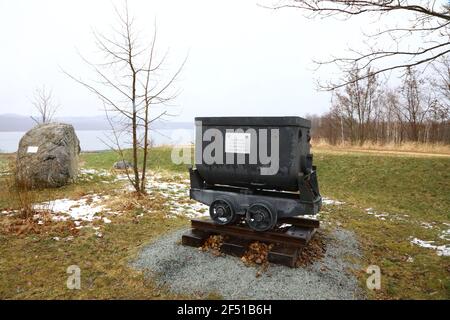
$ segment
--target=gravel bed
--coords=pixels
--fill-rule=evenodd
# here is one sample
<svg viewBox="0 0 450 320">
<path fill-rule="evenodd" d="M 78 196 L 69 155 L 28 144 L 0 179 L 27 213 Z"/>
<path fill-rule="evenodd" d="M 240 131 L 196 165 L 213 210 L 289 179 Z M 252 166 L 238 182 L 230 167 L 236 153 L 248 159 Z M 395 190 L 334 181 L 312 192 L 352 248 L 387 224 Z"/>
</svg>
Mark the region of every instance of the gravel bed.
<svg viewBox="0 0 450 320">
<path fill-rule="evenodd" d="M 167 287 L 173 292 L 188 294 L 217 294 L 226 299 L 359 299 L 363 298 L 357 279 L 348 270 L 359 267 L 348 262 L 348 257 L 360 256 L 357 241 L 353 233 L 342 229 L 336 229 L 326 236 L 327 250 L 324 258 L 307 267 L 293 268 L 271 264 L 267 271 L 263 272 L 261 276 L 255 277 L 259 267 L 247 267 L 238 258 L 230 256 L 223 256 L 217 257 L 207 252 L 201 252 L 197 248 L 181 246 L 180 242 L 181 236 L 187 230 L 181 230 L 163 237 L 143 249 L 136 260 L 132 263 L 133 267 L 143 270 L 149 276 L 155 277 L 158 283 Z"/>
</svg>

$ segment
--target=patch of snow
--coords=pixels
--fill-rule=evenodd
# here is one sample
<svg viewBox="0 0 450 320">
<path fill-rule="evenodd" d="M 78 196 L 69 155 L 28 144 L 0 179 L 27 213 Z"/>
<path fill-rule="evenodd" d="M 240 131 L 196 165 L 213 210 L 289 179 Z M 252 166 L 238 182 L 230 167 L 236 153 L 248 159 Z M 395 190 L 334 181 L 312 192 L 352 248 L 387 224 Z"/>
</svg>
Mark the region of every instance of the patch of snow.
<svg viewBox="0 0 450 320">
<path fill-rule="evenodd" d="M 346 203 L 341 201 L 330 199 L 331 198 L 322 197 L 322 203 L 326 205 L 342 205 Z"/>
<path fill-rule="evenodd" d="M 386 218 L 390 216 L 388 213 L 379 213 L 373 210 L 375 209 L 371 208 L 368 208 L 364 210 L 368 213 L 366 214 L 368 214 L 380 219 L 381 220 L 386 220 Z"/>
<path fill-rule="evenodd" d="M 1 215 L 12 216 L 18 212 L 18 210 L 4 210 L 0 212 Z"/>
<path fill-rule="evenodd" d="M 280 225 L 280 228 L 290 227 L 293 225 L 290 224 L 284 223 Z"/>
<path fill-rule="evenodd" d="M 315 220 L 319 219 L 320 215 L 320 213 L 318 213 L 314 215 L 302 215 L 301 217 L 309 219 L 315 219 Z"/>
<path fill-rule="evenodd" d="M 108 171 L 104 170 L 99 170 L 93 169 L 83 168 L 79 170 L 79 174 L 82 175 L 90 175 L 105 176 L 109 176 L 111 175 Z"/>
<path fill-rule="evenodd" d="M 105 217 L 103 217 L 103 222 L 107 224 L 111 223 L 111 220 Z"/>
<path fill-rule="evenodd" d="M 116 181 L 127 181 L 129 180 L 127 175 L 125 174 L 117 174 L 115 178 Z"/>
<path fill-rule="evenodd" d="M 93 169 L 89 169 L 83 168 L 79 170 L 79 174 L 96 174 L 97 172 L 97 170 Z"/>
<path fill-rule="evenodd" d="M 69 219 L 75 220 L 76 225 L 79 226 L 81 221 L 91 221 L 100 219 L 102 218 L 97 215 L 102 212 L 108 212 L 111 210 L 100 203 L 108 198 L 95 194 L 85 196 L 77 200 L 68 199 L 64 198 L 41 203 L 33 205 L 33 209 L 40 211 L 50 211 L 53 215 L 52 219 L 56 221 L 65 221 Z"/>
<path fill-rule="evenodd" d="M 442 232 L 441 233 L 439 236 L 439 238 L 445 240 L 449 240 L 450 242 L 450 229 L 446 229 L 448 230 L 445 230 Z"/>
<path fill-rule="evenodd" d="M 421 226 L 426 229 L 432 229 L 434 227 L 433 224 L 434 223 L 422 222 L 421 221 Z"/>
<path fill-rule="evenodd" d="M 209 216 L 209 207 L 197 201 L 189 202 L 189 180 L 184 179 L 179 182 L 165 182 L 163 177 L 157 174 L 152 174 L 147 183 L 148 190 L 158 192 L 162 197 L 166 198 L 170 209 L 167 217 L 184 216 L 191 219 Z"/>
<path fill-rule="evenodd" d="M 411 239 L 411 243 L 419 246 L 423 248 L 427 248 L 432 249 L 437 251 L 437 255 L 440 256 L 450 256 L 450 245 L 433 245 L 434 241 L 426 241 L 416 238 Z"/>
</svg>

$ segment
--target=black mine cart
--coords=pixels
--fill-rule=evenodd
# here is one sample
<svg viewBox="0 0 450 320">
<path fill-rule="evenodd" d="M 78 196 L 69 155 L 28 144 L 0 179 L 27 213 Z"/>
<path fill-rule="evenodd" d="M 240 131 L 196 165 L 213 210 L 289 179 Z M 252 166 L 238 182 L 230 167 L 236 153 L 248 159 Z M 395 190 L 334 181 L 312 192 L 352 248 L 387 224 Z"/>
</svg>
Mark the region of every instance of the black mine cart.
<svg viewBox="0 0 450 320">
<path fill-rule="evenodd" d="M 310 121 L 299 117 L 200 117 L 196 119 L 195 167 L 190 169 L 190 197 L 209 206 L 211 219 L 218 225 L 232 225 L 245 219 L 245 223 L 254 231 L 267 231 L 275 227 L 279 219 L 303 215 L 313 215 L 319 212 L 322 202 L 316 175 L 316 168 L 313 164 L 313 157 L 310 151 Z"/>
</svg>

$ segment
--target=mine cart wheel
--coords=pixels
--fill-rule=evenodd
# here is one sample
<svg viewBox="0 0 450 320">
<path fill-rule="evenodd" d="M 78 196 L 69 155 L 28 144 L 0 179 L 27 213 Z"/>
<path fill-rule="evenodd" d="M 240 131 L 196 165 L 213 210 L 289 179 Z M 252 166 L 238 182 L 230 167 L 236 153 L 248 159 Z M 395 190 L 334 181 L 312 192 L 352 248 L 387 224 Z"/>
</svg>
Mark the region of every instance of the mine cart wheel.
<svg viewBox="0 0 450 320">
<path fill-rule="evenodd" d="M 228 200 L 222 199 L 217 199 L 211 204 L 209 209 L 211 218 L 214 222 L 218 224 L 223 225 L 231 224 L 235 222 L 237 217 L 235 213 L 234 209 L 232 205 Z"/>
<path fill-rule="evenodd" d="M 256 231 L 266 231 L 272 228 L 276 225 L 277 220 L 277 216 L 276 211 L 272 209 L 270 205 L 263 203 L 253 203 L 248 209 L 246 215 L 246 222 L 250 228 Z"/>
</svg>

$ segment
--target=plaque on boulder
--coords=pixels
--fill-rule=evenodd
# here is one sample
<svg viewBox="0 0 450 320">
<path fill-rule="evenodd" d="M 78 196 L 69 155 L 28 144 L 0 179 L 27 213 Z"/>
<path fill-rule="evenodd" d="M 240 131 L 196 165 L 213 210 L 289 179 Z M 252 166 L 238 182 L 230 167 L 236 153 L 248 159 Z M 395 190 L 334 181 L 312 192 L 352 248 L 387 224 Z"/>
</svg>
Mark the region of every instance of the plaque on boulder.
<svg viewBox="0 0 450 320">
<path fill-rule="evenodd" d="M 33 188 L 58 187 L 68 184 L 76 177 L 78 169 L 78 158 L 80 151 L 79 141 L 72 125 L 60 123 L 51 123 L 47 124 L 41 124 L 30 130 L 21 138 L 17 154 L 17 180 L 19 185 L 26 186 Z"/>
</svg>

